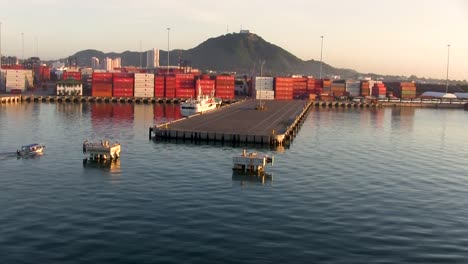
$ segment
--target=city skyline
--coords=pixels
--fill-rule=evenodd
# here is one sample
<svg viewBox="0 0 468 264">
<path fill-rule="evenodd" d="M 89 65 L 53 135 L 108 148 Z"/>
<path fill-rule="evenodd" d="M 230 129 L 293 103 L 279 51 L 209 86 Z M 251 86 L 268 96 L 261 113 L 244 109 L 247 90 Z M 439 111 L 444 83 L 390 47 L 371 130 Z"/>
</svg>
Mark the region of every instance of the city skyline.
<svg viewBox="0 0 468 264">
<path fill-rule="evenodd" d="M 321 36 L 323 36 L 323 62 L 335 67 L 354 69 L 358 72 L 438 78 L 446 79 L 447 45 L 450 44 L 450 63 L 449 80 L 468 80 L 468 37 L 465 32 L 468 28 L 468 3 L 462 0 L 442 1 L 437 0 L 393 1 L 376 1 L 364 0 L 345 2 L 335 0 L 325 2 L 292 0 L 286 4 L 267 1 L 236 1 L 236 5 L 232 4 L 221 5 L 211 0 L 166 2 L 141 0 L 137 4 L 121 0 L 96 2 L 88 0 L 73 3 L 54 0 L 7 1 L 0 11 L 2 55 L 23 57 L 22 38 L 24 38 L 24 57 L 37 56 L 45 60 L 64 58 L 84 49 L 96 49 L 104 52 L 145 51 L 154 48 L 167 51 L 167 27 L 171 28 L 170 49 L 191 49 L 210 38 L 246 29 L 258 35 L 267 41 L 284 49 L 303 60 L 320 60 L 321 46 Z"/>
</svg>

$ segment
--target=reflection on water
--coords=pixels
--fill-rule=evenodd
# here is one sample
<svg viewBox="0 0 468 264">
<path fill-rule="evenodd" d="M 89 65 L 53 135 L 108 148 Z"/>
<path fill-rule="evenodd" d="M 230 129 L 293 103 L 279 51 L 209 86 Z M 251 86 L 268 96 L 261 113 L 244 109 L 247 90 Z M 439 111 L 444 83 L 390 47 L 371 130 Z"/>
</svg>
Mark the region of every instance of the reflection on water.
<svg viewBox="0 0 468 264">
<path fill-rule="evenodd" d="M 11 159 L 16 158 L 18 157 L 16 152 L 2 152 L 4 153 L 0 153 L 0 160 L 7 160 Z"/>
<path fill-rule="evenodd" d="M 34 153 L 30 154 L 21 156 L 17 155 L 15 156 L 17 156 L 17 160 L 24 159 L 37 159 L 44 155 L 44 153 Z"/>
<path fill-rule="evenodd" d="M 391 122 L 392 128 L 402 128 L 408 131 L 412 131 L 414 121 L 415 111 L 416 109 L 413 107 L 394 107 L 396 108 L 392 108 L 391 113 L 392 119 L 391 117 Z"/>
<path fill-rule="evenodd" d="M 83 168 L 88 169 L 96 169 L 111 173 L 112 174 L 120 173 L 121 172 L 120 165 L 120 159 L 106 160 L 97 160 L 83 159 Z"/>
<path fill-rule="evenodd" d="M 236 170 L 233 170 L 232 176 L 232 180 L 235 181 L 240 182 L 240 185 L 243 185 L 255 183 L 261 183 L 262 185 L 270 183 L 273 181 L 273 175 L 272 173 L 262 172 L 254 173 L 244 172 Z"/>
</svg>

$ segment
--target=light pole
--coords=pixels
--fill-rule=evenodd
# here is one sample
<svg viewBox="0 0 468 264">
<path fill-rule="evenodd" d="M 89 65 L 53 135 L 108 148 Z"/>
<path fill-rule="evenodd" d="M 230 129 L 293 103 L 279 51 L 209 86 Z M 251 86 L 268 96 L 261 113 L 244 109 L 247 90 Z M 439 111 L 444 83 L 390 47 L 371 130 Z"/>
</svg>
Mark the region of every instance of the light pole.
<svg viewBox="0 0 468 264">
<path fill-rule="evenodd" d="M 450 44 L 448 44 L 447 47 L 448 48 L 447 53 L 447 65 L 446 80 L 446 89 L 445 93 L 448 93 L 449 79 L 448 81 L 449 67 L 450 49 Z"/>
<path fill-rule="evenodd" d="M 322 79 L 322 63 L 323 47 L 323 40 L 324 36 L 323 35 L 319 37 L 321 37 L 321 47 L 320 62 L 320 76 L 319 74 L 320 77 L 318 78 Z"/>
<path fill-rule="evenodd" d="M 167 52 L 167 73 L 165 74 L 169 74 L 169 67 L 170 63 L 169 48 L 169 43 L 170 33 L 170 29 L 168 26 L 167 30 L 168 34 L 168 42 L 167 47 L 168 45 Z"/>
<path fill-rule="evenodd" d="M 141 70 L 142 66 L 142 42 L 140 39 L 140 66 L 139 64 Z"/>
<path fill-rule="evenodd" d="M 263 77 L 262 79 L 261 77 L 260 94 L 260 100 L 259 104 L 261 109 L 263 109 L 262 98 L 262 87 L 264 83 Z M 260 69 L 261 71 L 260 73 L 262 78 L 263 76 L 263 67 L 266 61 L 264 60 L 262 62 L 261 60 L 261 65 Z"/>
<path fill-rule="evenodd" d="M 21 33 L 22 39 L 22 62 L 24 65 L 24 33 Z"/>
<path fill-rule="evenodd" d="M 36 35 L 35 39 L 36 45 L 36 57 L 38 57 L 39 59 L 38 52 L 38 38 Z"/>
<path fill-rule="evenodd" d="M 2 30 L 1 31 L 2 27 L 2 22 L 0 22 L 0 78 L 1 76 L 2 59 L 2 51 L 1 47 L 2 48 L 1 44 L 2 40 L 1 36 Z"/>
</svg>

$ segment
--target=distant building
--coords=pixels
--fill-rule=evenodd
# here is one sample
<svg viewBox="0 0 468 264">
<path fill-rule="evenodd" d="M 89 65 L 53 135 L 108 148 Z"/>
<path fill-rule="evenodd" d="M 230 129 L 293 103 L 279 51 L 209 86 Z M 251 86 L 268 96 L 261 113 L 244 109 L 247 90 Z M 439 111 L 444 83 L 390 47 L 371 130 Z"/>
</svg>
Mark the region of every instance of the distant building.
<svg viewBox="0 0 468 264">
<path fill-rule="evenodd" d="M 153 49 L 146 52 L 147 64 L 146 68 L 149 69 L 153 69 L 159 67 L 159 49 Z"/>
<path fill-rule="evenodd" d="M 121 58 L 119 57 L 112 60 L 112 70 L 114 70 L 116 68 L 121 68 L 122 64 L 121 66 Z"/>
<path fill-rule="evenodd" d="M 112 71 L 116 68 L 121 68 L 121 59 L 120 57 L 113 59 L 107 57 L 102 60 L 99 68 L 104 70 L 107 71 Z M 97 69 L 98 67 L 94 68 L 92 69 Z"/>
<path fill-rule="evenodd" d="M 99 69 L 100 65 L 100 62 L 98 58 L 96 57 L 92 57 L 91 60 L 91 68 L 94 69 Z"/>
<path fill-rule="evenodd" d="M 241 28 L 240 33 L 241 34 L 249 34 L 250 32 L 250 30 L 242 30 Z"/>
<path fill-rule="evenodd" d="M 107 71 L 111 71 L 113 70 L 113 66 L 112 59 L 108 57 L 107 57 L 103 59 L 101 63 L 102 69 L 106 70 Z"/>
<path fill-rule="evenodd" d="M 58 62 L 53 62 L 52 64 L 52 68 L 57 69 L 63 69 L 65 67 L 65 63 L 57 61 Z"/>
</svg>

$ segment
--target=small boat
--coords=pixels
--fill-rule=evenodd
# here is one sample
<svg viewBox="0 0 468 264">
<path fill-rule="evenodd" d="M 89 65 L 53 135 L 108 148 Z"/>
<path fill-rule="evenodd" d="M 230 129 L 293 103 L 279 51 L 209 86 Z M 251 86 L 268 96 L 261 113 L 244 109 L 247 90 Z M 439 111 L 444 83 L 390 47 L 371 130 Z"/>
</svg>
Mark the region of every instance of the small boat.
<svg viewBox="0 0 468 264">
<path fill-rule="evenodd" d="M 25 156 L 38 154 L 42 154 L 44 151 L 45 146 L 41 144 L 35 143 L 33 144 L 25 145 L 20 148 L 22 149 L 17 150 L 17 155 L 20 156 Z"/>
<path fill-rule="evenodd" d="M 192 115 L 199 113 L 202 113 L 208 111 L 213 110 L 220 106 L 220 101 L 216 98 L 215 98 L 213 94 L 214 92 L 214 88 L 211 95 L 202 95 L 201 92 L 201 87 L 199 84 L 198 89 L 198 94 L 196 99 L 191 98 L 181 103 L 180 107 L 181 109 L 181 114 L 186 117 Z"/>
</svg>

